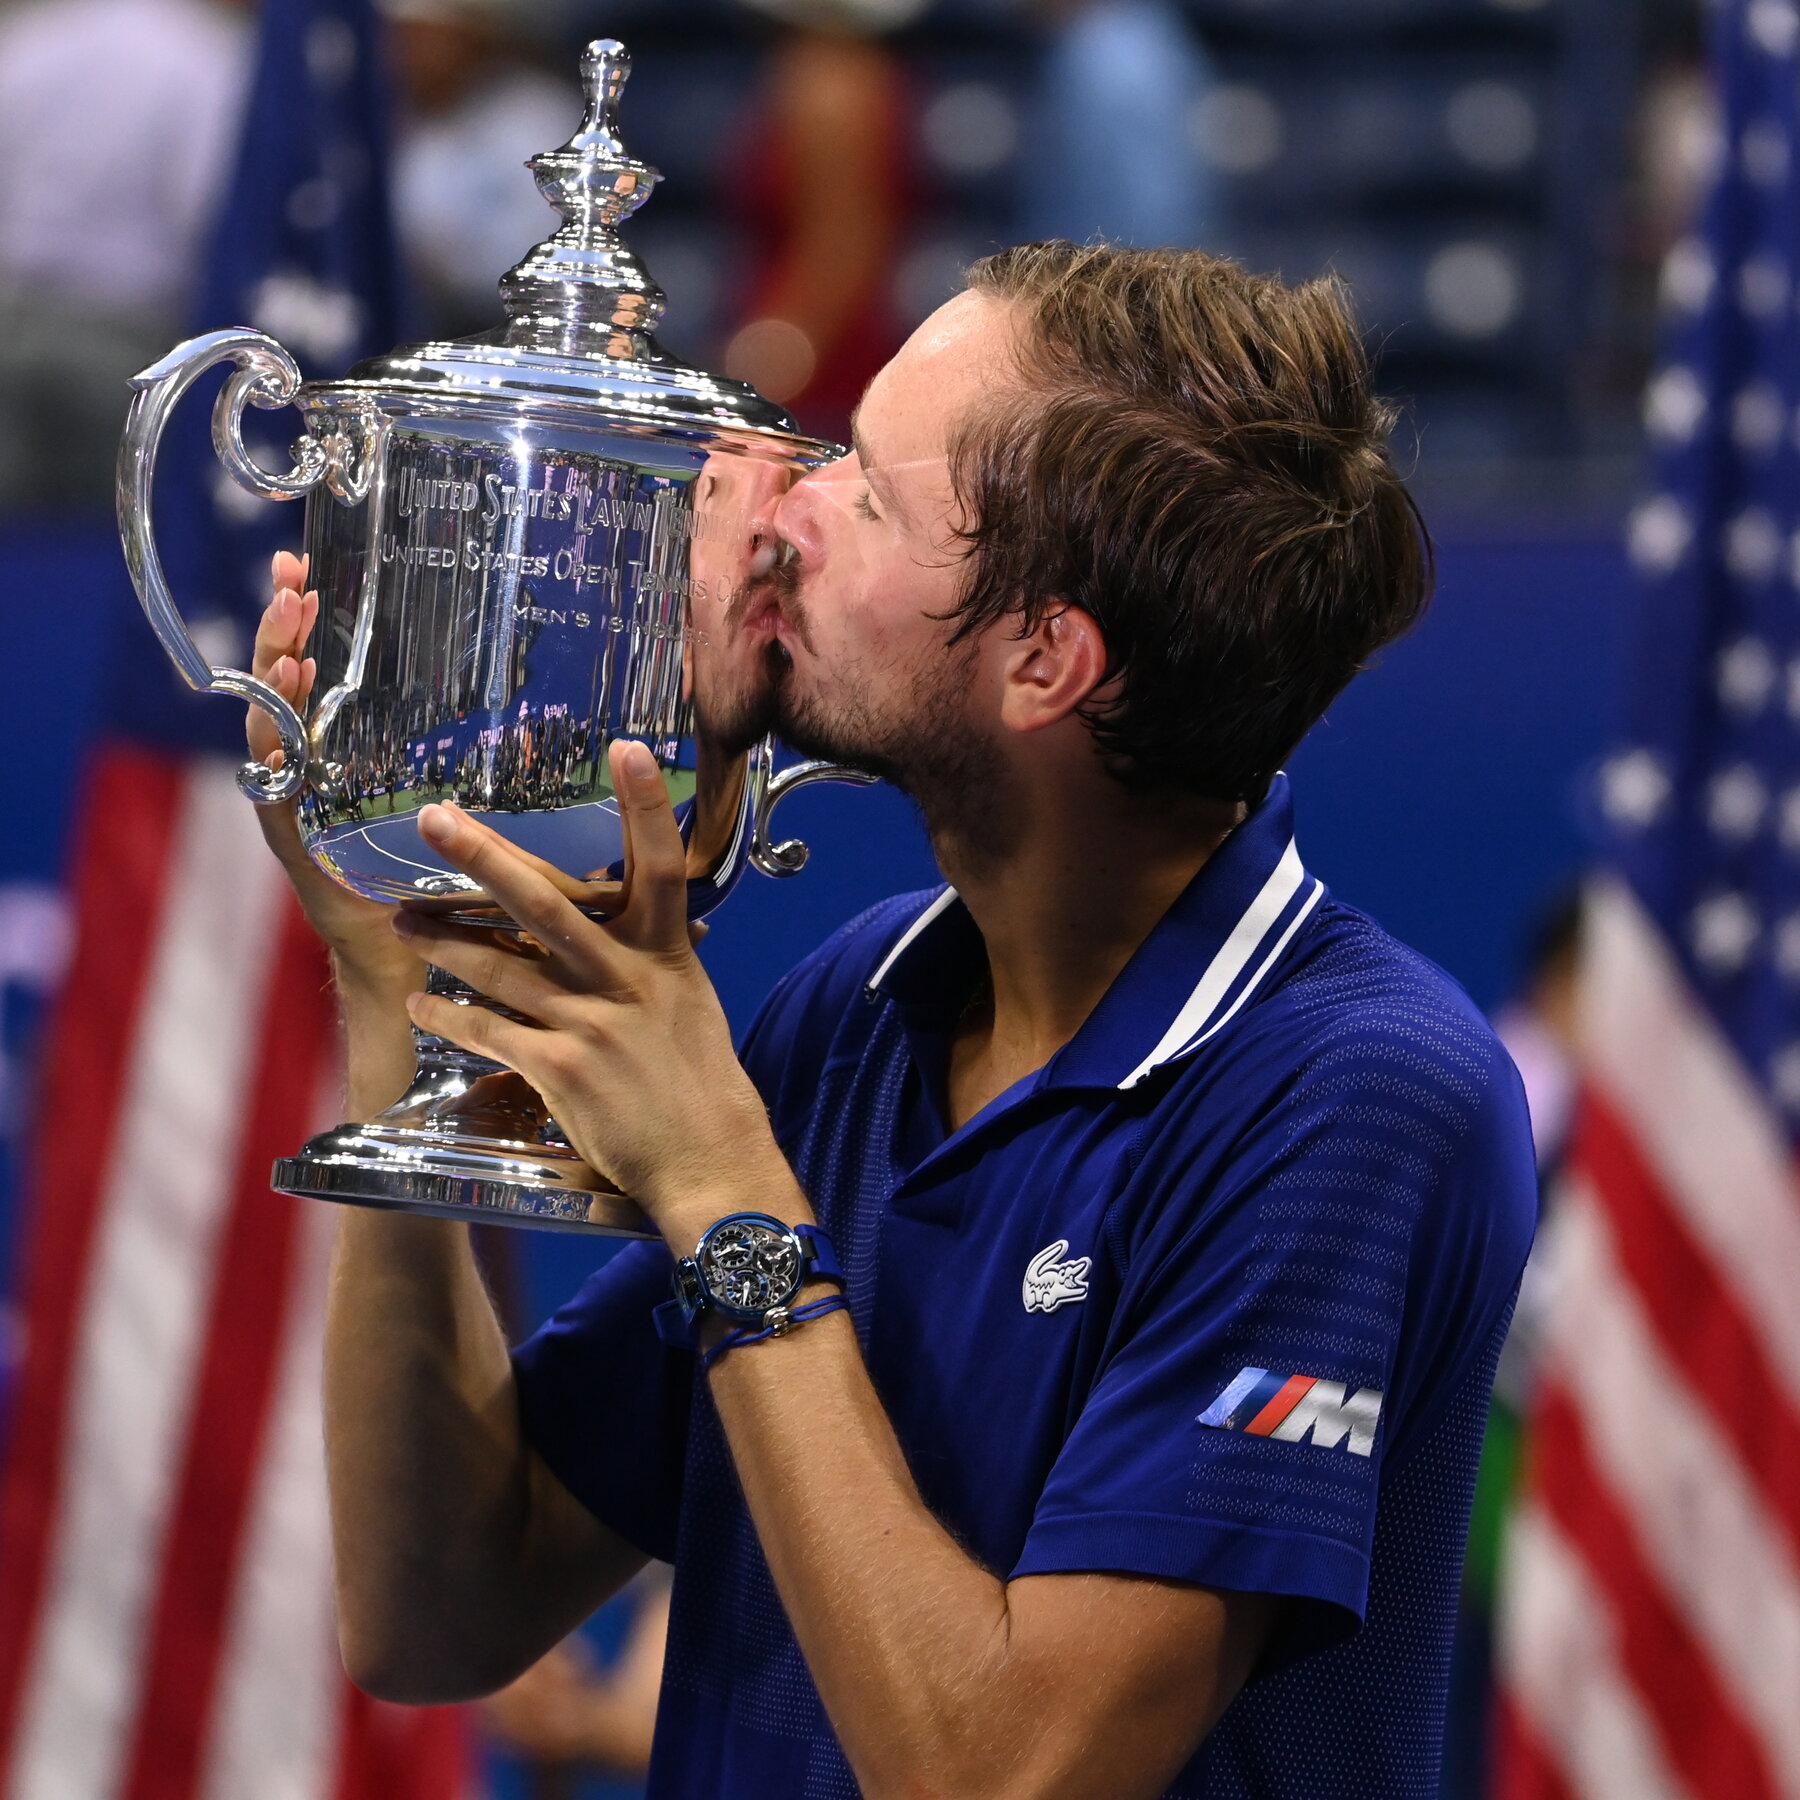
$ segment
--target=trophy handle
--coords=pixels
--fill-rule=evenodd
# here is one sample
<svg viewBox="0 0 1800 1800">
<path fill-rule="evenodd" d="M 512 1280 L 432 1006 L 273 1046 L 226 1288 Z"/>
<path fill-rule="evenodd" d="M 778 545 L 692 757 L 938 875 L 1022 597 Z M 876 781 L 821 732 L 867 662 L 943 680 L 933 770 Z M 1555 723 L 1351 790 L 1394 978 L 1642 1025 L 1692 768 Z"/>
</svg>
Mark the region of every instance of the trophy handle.
<svg viewBox="0 0 1800 1800">
<path fill-rule="evenodd" d="M 806 844 L 794 838 L 777 844 L 770 841 L 769 822 L 775 807 L 792 792 L 816 782 L 834 781 L 858 785 L 874 785 L 878 777 L 826 761 L 805 761 L 776 772 L 773 767 L 773 739 L 765 738 L 751 754 L 750 778 L 753 831 L 748 860 L 765 876 L 780 878 L 797 874 L 805 867 L 811 852 Z"/>
<path fill-rule="evenodd" d="M 196 692 L 229 694 L 262 709 L 276 725 L 284 761 L 278 772 L 262 762 L 246 762 L 237 772 L 238 786 L 258 804 L 277 804 L 295 797 L 306 780 L 308 749 L 307 729 L 294 707 L 274 688 L 245 671 L 210 665 L 193 639 L 170 592 L 153 538 L 152 495 L 156 458 L 164 428 L 177 402 L 204 370 L 226 359 L 238 364 L 221 391 L 213 415 L 213 443 L 221 462 L 242 487 L 267 499 L 292 499 L 307 493 L 327 471 L 325 449 L 310 437 L 300 441 L 295 468 L 281 476 L 263 468 L 249 455 L 242 437 L 242 409 L 249 403 L 268 410 L 290 403 L 302 380 L 294 358 L 277 341 L 246 327 L 191 338 L 136 376 L 117 464 L 117 509 L 124 554 L 143 611 L 178 673 Z"/>
</svg>

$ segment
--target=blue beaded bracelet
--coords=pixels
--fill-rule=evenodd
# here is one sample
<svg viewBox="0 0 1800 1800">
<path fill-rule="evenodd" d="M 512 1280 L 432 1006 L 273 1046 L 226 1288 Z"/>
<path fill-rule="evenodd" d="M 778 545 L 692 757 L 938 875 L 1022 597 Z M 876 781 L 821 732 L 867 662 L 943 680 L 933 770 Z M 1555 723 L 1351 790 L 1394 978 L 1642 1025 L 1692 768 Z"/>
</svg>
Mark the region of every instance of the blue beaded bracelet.
<svg viewBox="0 0 1800 1800">
<path fill-rule="evenodd" d="M 702 1368 L 708 1370 L 731 1349 L 785 1334 L 794 1327 L 838 1310 L 847 1310 L 848 1302 L 842 1294 L 833 1294 L 792 1309 L 778 1309 L 768 1317 L 773 1321 L 754 1331 L 742 1329 L 727 1336 L 703 1356 Z"/>
</svg>

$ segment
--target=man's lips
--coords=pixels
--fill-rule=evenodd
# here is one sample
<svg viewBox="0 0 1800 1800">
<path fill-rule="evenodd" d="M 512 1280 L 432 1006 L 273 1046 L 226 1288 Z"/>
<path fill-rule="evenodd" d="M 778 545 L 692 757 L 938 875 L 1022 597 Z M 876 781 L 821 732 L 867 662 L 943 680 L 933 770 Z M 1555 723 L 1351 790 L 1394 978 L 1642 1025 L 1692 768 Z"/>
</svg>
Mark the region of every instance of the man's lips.
<svg viewBox="0 0 1800 1800">
<path fill-rule="evenodd" d="M 761 637 L 778 637 L 786 634 L 789 628 L 780 606 L 780 597 L 771 584 L 765 584 L 764 590 L 754 595 L 739 622 L 738 629 L 744 636 Z"/>
<path fill-rule="evenodd" d="M 797 569 L 792 558 L 778 558 L 766 547 L 755 557 L 744 589 L 725 614 L 727 627 L 741 636 L 752 639 L 797 642 L 804 647 L 808 641 L 805 617 L 797 596 Z"/>
</svg>

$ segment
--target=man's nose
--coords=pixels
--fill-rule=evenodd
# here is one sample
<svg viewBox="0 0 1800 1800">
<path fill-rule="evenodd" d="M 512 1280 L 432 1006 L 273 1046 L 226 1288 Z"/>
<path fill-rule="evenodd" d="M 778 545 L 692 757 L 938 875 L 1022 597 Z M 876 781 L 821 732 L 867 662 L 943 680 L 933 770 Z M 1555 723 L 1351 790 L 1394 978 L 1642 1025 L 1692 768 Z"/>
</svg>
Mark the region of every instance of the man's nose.
<svg viewBox="0 0 1800 1800">
<path fill-rule="evenodd" d="M 803 561 L 817 561 L 824 549 L 827 502 L 821 494 L 816 474 L 801 480 L 782 495 L 773 513 L 774 528 L 779 537 L 793 547 Z"/>
</svg>

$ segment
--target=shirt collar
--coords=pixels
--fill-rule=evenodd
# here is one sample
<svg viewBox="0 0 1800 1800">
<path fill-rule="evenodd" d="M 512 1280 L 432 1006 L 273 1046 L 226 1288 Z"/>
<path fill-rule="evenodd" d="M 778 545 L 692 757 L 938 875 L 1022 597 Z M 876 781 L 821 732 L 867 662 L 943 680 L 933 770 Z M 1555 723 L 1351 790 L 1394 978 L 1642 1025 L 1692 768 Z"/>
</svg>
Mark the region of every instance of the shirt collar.
<svg viewBox="0 0 1800 1800">
<path fill-rule="evenodd" d="M 1293 838 L 1291 793 L 1286 775 L 1278 775 L 1258 808 L 1228 836 L 1150 933 L 1077 1033 L 1042 1071 L 1038 1085 L 1130 1088 L 1201 1047 L 1248 1003 L 1324 895 L 1323 884 L 1304 870 Z M 946 887 L 899 938 L 870 979 L 869 989 L 911 1007 L 941 1010 L 953 994 L 960 1002 L 983 959 L 979 934 L 954 889 Z"/>
</svg>

